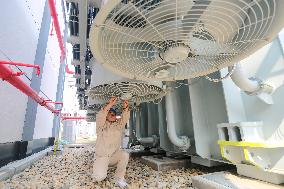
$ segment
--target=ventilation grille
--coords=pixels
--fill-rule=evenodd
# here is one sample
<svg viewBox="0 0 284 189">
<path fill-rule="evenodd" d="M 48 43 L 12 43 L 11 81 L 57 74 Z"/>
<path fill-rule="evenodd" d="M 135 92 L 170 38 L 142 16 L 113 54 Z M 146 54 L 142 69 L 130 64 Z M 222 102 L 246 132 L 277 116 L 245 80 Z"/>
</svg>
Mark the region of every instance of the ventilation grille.
<svg viewBox="0 0 284 189">
<path fill-rule="evenodd" d="M 164 90 L 161 88 L 157 86 L 141 82 L 119 82 L 121 83 L 116 83 L 101 85 L 92 88 L 89 92 L 89 102 L 91 102 L 94 104 L 103 104 L 107 102 L 110 98 L 110 97 L 114 96 L 118 97 L 119 100 L 129 100 L 130 104 L 135 105 L 133 104 L 138 104 L 144 102 L 148 102 L 160 99 L 161 98 L 166 94 Z"/>
<path fill-rule="evenodd" d="M 109 0 L 105 7 L 100 11 L 93 24 L 90 35 L 90 46 L 94 56 L 108 68 L 114 72 L 123 76 L 140 80 L 179 80 L 206 75 L 225 67 L 232 65 L 237 61 L 249 55 L 251 50 L 267 43 L 266 39 L 272 24 L 275 14 L 276 5 L 275 0 L 146 0 L 137 0 L 127 1 Z"/>
</svg>

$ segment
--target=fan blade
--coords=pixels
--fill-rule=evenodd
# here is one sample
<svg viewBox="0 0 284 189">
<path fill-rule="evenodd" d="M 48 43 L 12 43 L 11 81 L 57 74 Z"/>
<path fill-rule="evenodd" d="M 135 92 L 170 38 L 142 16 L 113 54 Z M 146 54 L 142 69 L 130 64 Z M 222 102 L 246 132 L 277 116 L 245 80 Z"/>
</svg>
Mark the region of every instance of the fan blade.
<svg viewBox="0 0 284 189">
<path fill-rule="evenodd" d="M 211 34 L 215 40 L 221 43 L 226 43 L 231 41 L 237 33 L 239 29 L 243 24 L 249 10 L 243 8 L 247 6 L 247 4 L 251 3 L 251 0 L 235 1 L 237 0 L 228 0 L 226 1 L 211 1 L 210 5 L 204 12 L 200 17 L 199 21 L 204 27 L 205 31 Z"/>
</svg>

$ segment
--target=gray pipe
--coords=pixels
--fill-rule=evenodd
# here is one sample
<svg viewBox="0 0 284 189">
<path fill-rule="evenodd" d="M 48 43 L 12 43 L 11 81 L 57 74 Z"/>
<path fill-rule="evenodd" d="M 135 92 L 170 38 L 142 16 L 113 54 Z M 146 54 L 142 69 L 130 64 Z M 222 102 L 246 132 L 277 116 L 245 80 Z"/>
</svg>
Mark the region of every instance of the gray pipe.
<svg viewBox="0 0 284 189">
<path fill-rule="evenodd" d="M 237 64 L 233 73 L 231 76 L 232 81 L 242 90 L 246 92 L 249 95 L 254 95 L 258 97 L 259 99 L 267 104 L 273 104 L 273 100 L 271 95 L 273 91 L 273 87 L 269 85 L 263 83 L 261 80 L 257 79 L 248 78 L 248 77 L 242 68 L 240 64 Z M 229 67 L 229 71 L 231 71 L 233 68 L 234 67 Z"/>
<path fill-rule="evenodd" d="M 181 150 L 186 151 L 190 146 L 190 141 L 188 137 L 186 136 L 178 136 L 175 129 L 175 115 L 177 112 L 178 111 L 174 111 L 173 94 L 174 96 L 173 92 L 169 92 L 166 96 L 166 108 L 167 124 L 167 128 L 168 136 L 170 140 L 174 145 L 179 147 Z"/>
<path fill-rule="evenodd" d="M 141 112 L 139 108 L 136 112 L 136 136 L 138 141 L 143 144 L 154 144 L 155 140 L 154 141 L 154 137 L 142 137 L 141 134 Z"/>
</svg>

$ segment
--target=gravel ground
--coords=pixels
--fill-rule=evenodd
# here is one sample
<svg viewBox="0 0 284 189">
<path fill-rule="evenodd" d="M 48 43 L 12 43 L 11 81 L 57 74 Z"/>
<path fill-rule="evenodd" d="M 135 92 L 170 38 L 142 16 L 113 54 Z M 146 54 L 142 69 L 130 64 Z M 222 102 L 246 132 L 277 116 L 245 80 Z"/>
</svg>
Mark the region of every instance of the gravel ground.
<svg viewBox="0 0 284 189">
<path fill-rule="evenodd" d="M 21 173 L 14 176 L 4 182 L 0 182 L 0 188 L 51 188 L 66 189 L 84 188 L 88 189 L 95 188 L 107 188 L 109 189 L 116 188 L 113 182 L 113 177 L 115 168 L 110 168 L 108 172 L 108 177 L 103 181 L 99 183 L 92 181 L 91 176 L 94 149 L 90 147 L 86 148 L 74 149 L 65 149 L 63 155 L 57 156 L 47 156 L 42 159 Z M 180 169 L 162 172 L 156 171 L 151 168 L 140 163 L 138 159 L 130 159 L 127 171 L 126 179 L 129 184 L 129 188 L 137 189 L 138 188 L 191 188 L 191 176 L 203 174 L 207 171 L 195 168 L 185 169 Z"/>
</svg>

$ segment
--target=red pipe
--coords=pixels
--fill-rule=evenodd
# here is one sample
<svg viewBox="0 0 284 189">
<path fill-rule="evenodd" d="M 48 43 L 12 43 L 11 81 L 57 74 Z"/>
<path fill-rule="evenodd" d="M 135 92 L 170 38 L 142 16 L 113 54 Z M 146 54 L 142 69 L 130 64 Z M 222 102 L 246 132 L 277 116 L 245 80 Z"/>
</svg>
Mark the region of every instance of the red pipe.
<svg viewBox="0 0 284 189">
<path fill-rule="evenodd" d="M 54 0 L 48 0 L 50 10 L 54 25 L 54 26 L 56 33 L 59 45 L 61 51 L 61 55 L 62 61 L 65 57 L 65 50 L 62 35 L 61 37 L 61 32 L 59 23 L 56 10 L 55 4 Z"/>
<path fill-rule="evenodd" d="M 7 81 L 8 82 L 21 91 L 25 94 L 30 97 L 42 106 L 43 106 L 52 112 L 57 114 L 60 112 L 53 107 L 47 104 L 45 100 L 36 93 L 38 92 L 35 91 L 22 80 L 21 78 L 17 77 L 18 72 L 13 72 L 13 70 L 6 66 L 2 64 L 0 64 L 0 78 Z"/>
<path fill-rule="evenodd" d="M 47 104 L 48 103 L 59 104 L 63 106 L 63 102 L 54 102 L 51 100 L 45 100 Z"/>
<path fill-rule="evenodd" d="M 37 69 L 37 73 L 39 76 L 40 72 L 40 67 L 36 65 L 25 64 L 12 62 L 1 61 L 0 66 L 0 78 L 7 81 L 8 82 L 28 96 L 30 97 L 42 106 L 43 106 L 52 112 L 52 113 L 59 114 L 61 110 L 57 110 L 52 106 L 49 105 L 48 102 L 38 95 L 36 91 L 35 91 L 29 86 L 25 83 L 23 81 L 20 77 L 16 77 L 23 74 L 23 72 L 13 72 L 13 70 L 3 64 L 5 64 L 16 65 L 29 67 L 33 67 Z M 60 28 L 58 20 L 54 1 L 52 0 L 48 0 L 49 5 L 56 33 L 58 39 L 59 45 L 61 52 L 61 59 L 62 61 L 65 57 L 65 52 L 64 45 L 62 37 L 60 33 Z"/>
<path fill-rule="evenodd" d="M 65 69 L 67 74 L 73 74 L 76 73 L 70 70 L 69 69 L 69 68 L 67 63 Z"/>
<path fill-rule="evenodd" d="M 72 117 L 66 116 L 68 117 L 61 117 L 63 121 L 64 120 L 84 120 L 87 118 L 85 117 Z"/>
<path fill-rule="evenodd" d="M 54 0 L 48 0 L 50 10 L 53 21 L 54 26 L 56 33 L 59 45 L 61 52 L 61 60 L 63 60 L 64 59 L 66 54 L 65 51 L 63 40 L 62 35 L 61 37 L 61 32 L 59 23 L 56 10 L 55 4 Z M 65 69 L 67 74 L 74 74 L 74 72 L 70 70 L 69 70 L 68 66 L 66 63 L 66 67 Z"/>
<path fill-rule="evenodd" d="M 27 67 L 31 67 L 36 69 L 37 70 L 36 75 L 38 75 L 39 77 L 40 73 L 40 66 L 36 65 L 22 63 L 14 62 L 12 62 L 0 60 L 0 64 L 4 65 L 2 64 L 14 65 Z"/>
<path fill-rule="evenodd" d="M 59 104 L 63 106 L 63 102 L 53 102 L 53 104 Z"/>
</svg>

